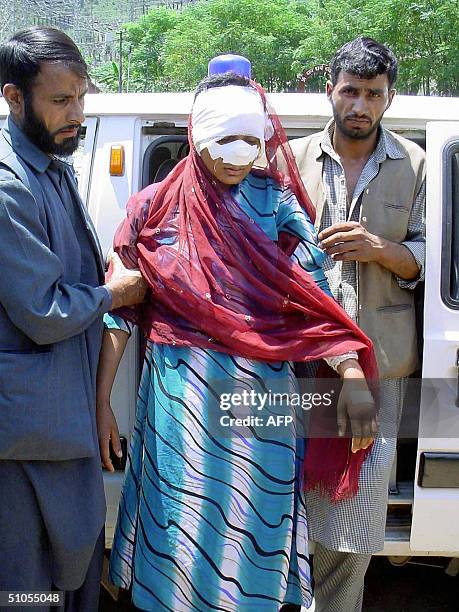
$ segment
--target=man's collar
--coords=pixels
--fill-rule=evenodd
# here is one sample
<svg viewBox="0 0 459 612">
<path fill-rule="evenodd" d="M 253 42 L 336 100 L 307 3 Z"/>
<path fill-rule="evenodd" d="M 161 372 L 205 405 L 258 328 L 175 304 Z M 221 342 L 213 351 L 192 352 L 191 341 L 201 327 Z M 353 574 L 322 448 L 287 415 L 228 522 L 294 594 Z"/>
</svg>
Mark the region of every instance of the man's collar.
<svg viewBox="0 0 459 612">
<path fill-rule="evenodd" d="M 320 153 L 319 151 L 319 157 L 325 153 L 334 157 L 336 156 L 336 152 L 335 152 L 332 144 L 333 140 L 334 127 L 335 123 L 333 119 L 330 119 L 323 131 L 319 144 Z"/>
<path fill-rule="evenodd" d="M 372 154 L 377 162 L 380 163 L 388 157 L 392 159 L 403 159 L 406 155 L 399 147 L 396 140 L 390 132 L 381 126 L 379 127 L 379 136 L 376 148 Z M 335 125 L 334 119 L 331 119 L 327 124 L 323 130 L 318 149 L 316 159 L 318 159 L 325 153 L 335 158 L 336 154 L 332 144 Z"/>
<path fill-rule="evenodd" d="M 406 157 L 406 153 L 400 148 L 392 133 L 386 129 L 381 127 L 381 133 L 380 140 L 384 139 L 384 144 L 386 153 L 388 158 L 395 159 L 402 159 Z"/>
<path fill-rule="evenodd" d="M 10 114 L 7 118 L 3 127 L 2 132 L 6 140 L 11 146 L 16 154 L 20 156 L 24 161 L 38 172 L 42 173 L 47 170 L 51 162 L 51 158 L 30 141 L 21 129 L 15 122 Z"/>
</svg>

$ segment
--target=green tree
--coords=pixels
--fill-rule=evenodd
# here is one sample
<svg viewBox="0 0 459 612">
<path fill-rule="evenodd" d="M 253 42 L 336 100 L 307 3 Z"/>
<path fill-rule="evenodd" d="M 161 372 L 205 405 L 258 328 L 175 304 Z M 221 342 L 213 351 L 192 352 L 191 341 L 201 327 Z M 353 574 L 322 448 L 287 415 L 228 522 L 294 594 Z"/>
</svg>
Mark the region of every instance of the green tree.
<svg viewBox="0 0 459 612">
<path fill-rule="evenodd" d="M 398 88 L 408 93 L 459 95 L 459 49 L 458 45 L 459 33 L 459 4 L 457 0 L 389 0 L 387 7 L 388 22 L 383 24 L 379 18 L 379 28 L 388 43 L 400 60 L 400 76 Z"/>
<path fill-rule="evenodd" d="M 164 42 L 166 35 L 176 27 L 181 17 L 181 13 L 164 7 L 160 7 L 150 11 L 136 22 L 127 24 L 125 28 L 126 33 L 124 46 L 125 54 L 125 79 L 123 79 L 127 86 L 127 75 L 129 70 L 129 91 L 163 91 L 168 89 L 168 79 L 164 72 L 164 64 L 162 56 Z"/>
<path fill-rule="evenodd" d="M 97 87 L 99 87 L 102 92 L 110 92 L 117 91 L 119 80 L 119 67 L 117 63 L 113 62 L 107 62 L 96 67 L 90 68 L 91 79 Z"/>
<path fill-rule="evenodd" d="M 124 26 L 123 91 L 171 91 L 191 89 L 206 75 L 208 61 L 220 53 L 236 53 L 248 57 L 252 61 L 253 75 L 268 91 L 286 91 L 296 88 L 298 75 L 319 64 L 327 64 L 340 46 L 359 35 L 367 35 L 391 47 L 399 59 L 399 78 L 396 86 L 400 93 L 459 95 L 459 52 L 457 42 L 459 35 L 459 0 L 202 0 L 179 11 L 166 8 L 155 8 L 136 22 Z M 95 80 L 105 89 L 117 90 L 118 83 L 111 63 L 97 69 Z M 308 90 L 323 90 L 325 78 L 316 77 L 308 82 Z"/>
<path fill-rule="evenodd" d="M 455 0 L 320 0 L 312 11 L 309 22 L 309 35 L 295 52 L 294 65 L 298 72 L 317 64 L 328 63 L 337 49 L 345 43 L 359 35 L 369 36 L 389 46 L 399 59 L 399 76 L 397 87 L 400 93 L 413 93 L 459 95 L 459 55 L 457 42 L 459 35 L 459 3 Z"/>
<path fill-rule="evenodd" d="M 254 77 L 270 90 L 283 90 L 296 84 L 296 74 L 292 66 L 293 53 L 306 34 L 305 3 L 291 0 L 210 0 L 189 5 L 179 12 L 168 9 L 154 9 L 138 22 L 127 26 L 127 44 L 132 46 L 131 63 L 131 78 L 135 88 L 139 90 L 191 89 L 206 75 L 208 60 L 219 54 L 232 52 L 244 55 L 252 61 Z"/>
<path fill-rule="evenodd" d="M 211 0 L 191 5 L 182 12 L 182 17 L 177 27 L 166 36 L 164 51 L 164 64 L 167 72 L 178 87 L 192 88 L 206 73 L 208 61 L 218 54 L 225 53 L 234 53 L 243 55 L 251 60 L 254 77 L 270 91 L 282 91 L 296 84 L 296 74 L 292 67 L 293 54 L 307 33 L 307 21 L 304 15 L 304 3 L 290 0 Z"/>
</svg>

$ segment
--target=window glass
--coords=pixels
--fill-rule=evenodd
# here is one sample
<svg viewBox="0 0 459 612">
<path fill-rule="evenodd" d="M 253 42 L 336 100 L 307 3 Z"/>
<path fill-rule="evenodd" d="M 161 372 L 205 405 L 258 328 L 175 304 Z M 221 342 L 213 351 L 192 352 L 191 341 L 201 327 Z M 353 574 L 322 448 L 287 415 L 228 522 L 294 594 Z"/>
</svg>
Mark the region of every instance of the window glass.
<svg viewBox="0 0 459 612">
<path fill-rule="evenodd" d="M 449 162 L 450 171 L 446 173 L 450 182 L 448 191 L 450 196 L 447 203 L 450 207 L 451 211 L 451 240 L 450 263 L 450 297 L 456 304 L 459 308 L 459 143 L 450 153 Z"/>
</svg>

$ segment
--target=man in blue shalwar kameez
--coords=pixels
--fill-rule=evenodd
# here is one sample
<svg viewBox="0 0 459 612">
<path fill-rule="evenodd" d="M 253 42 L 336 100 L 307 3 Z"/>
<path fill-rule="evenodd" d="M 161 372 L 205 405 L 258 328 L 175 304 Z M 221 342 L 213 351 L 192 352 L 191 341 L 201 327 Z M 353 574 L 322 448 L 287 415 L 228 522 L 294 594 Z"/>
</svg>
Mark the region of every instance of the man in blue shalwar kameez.
<svg viewBox="0 0 459 612">
<path fill-rule="evenodd" d="M 102 315 L 113 307 L 132 304 L 143 299 L 144 287 L 140 275 L 120 273 L 104 286 L 104 268 L 98 239 L 78 192 L 72 168 L 58 158 L 73 153 L 78 146 L 87 82 L 86 65 L 73 41 L 60 31 L 37 26 L 19 33 L 0 47 L 0 78 L 3 95 L 11 110 L 0 136 L 0 317 L 0 535 L 2 558 L 0 565 L 0 591 L 65 591 L 63 609 L 88 612 L 97 610 L 104 540 L 105 502 L 95 420 L 95 380 L 102 333 Z"/>
</svg>

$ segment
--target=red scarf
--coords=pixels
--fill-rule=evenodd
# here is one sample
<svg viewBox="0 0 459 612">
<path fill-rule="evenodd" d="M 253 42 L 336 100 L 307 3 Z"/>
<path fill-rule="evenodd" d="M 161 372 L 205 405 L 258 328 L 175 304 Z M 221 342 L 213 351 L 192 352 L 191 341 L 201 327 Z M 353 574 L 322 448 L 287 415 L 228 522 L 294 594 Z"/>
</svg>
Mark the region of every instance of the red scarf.
<svg viewBox="0 0 459 612">
<path fill-rule="evenodd" d="M 157 343 L 199 347 L 261 361 L 309 361 L 356 351 L 368 381 L 377 378 L 377 368 L 371 342 L 335 301 L 320 290 L 310 275 L 289 258 L 298 242 L 283 234 L 276 244 L 251 220 L 206 169 L 193 145 L 189 126 L 190 154 L 159 184 L 150 186 L 131 198 L 127 207 L 127 218 L 117 230 L 113 246 L 127 267 L 139 267 L 151 290 L 151 297 L 142 308 L 126 316 L 141 324 L 147 338 Z M 323 439 L 315 436 L 309 439 L 305 468 L 305 484 L 308 489 L 318 487 L 336 500 L 351 496 L 357 492 L 360 467 L 368 451 L 361 451 L 351 456 L 349 439 Z M 281 183 L 290 187 L 309 216 L 314 218 L 314 210 L 306 193 L 284 131 L 275 112 L 269 108 L 263 90 L 255 84 L 263 100 L 275 134 L 265 143 L 269 167 L 266 172 Z M 281 173 L 276 163 L 280 158 L 288 171 Z M 312 431 L 321 429 L 313 424 Z"/>
</svg>

